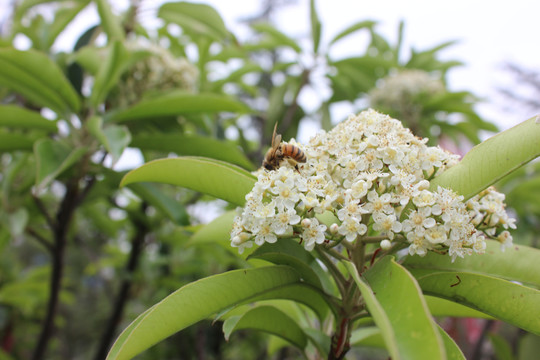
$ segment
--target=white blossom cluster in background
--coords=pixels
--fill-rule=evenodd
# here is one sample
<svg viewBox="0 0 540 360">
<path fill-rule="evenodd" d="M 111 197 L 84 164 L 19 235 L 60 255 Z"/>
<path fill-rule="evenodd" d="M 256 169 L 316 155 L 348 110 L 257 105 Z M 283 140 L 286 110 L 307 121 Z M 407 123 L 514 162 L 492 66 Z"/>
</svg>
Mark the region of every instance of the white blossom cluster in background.
<svg viewBox="0 0 540 360">
<path fill-rule="evenodd" d="M 515 228 L 514 219 L 509 218 L 504 208 L 504 196 L 489 188 L 466 202 L 453 191 L 439 187 L 436 191 L 429 191 L 430 179 L 459 162 L 458 156 L 436 147 L 425 146 L 427 139 L 417 138 L 397 120 L 372 110 L 367 110 L 336 126 L 332 131 L 318 133 L 305 147 L 292 140 L 291 144 L 301 147 L 307 157 L 307 163 L 299 164 L 299 172 L 285 160 L 279 169 L 272 171 L 258 170 L 258 182 L 246 197 L 246 203 L 235 219 L 231 237 L 232 246 L 238 247 L 240 252 L 254 244 L 273 243 L 280 237 L 294 237 L 299 239 L 307 250 L 312 250 L 316 244 L 326 243 L 330 246 L 343 241 L 351 242 L 365 240 L 382 239 L 381 247 L 385 248 L 400 242 L 408 245 L 409 253 L 423 256 L 429 251 L 447 251 L 453 259 L 469 254 L 485 252 L 485 237 L 497 239 L 505 246 L 510 246 L 513 240 L 507 228 Z M 317 216 L 328 211 L 334 214 L 336 221 L 328 227 L 320 222 Z"/>
<path fill-rule="evenodd" d="M 415 97 L 422 94 L 427 95 L 432 95 L 441 93 L 445 91 L 444 85 L 440 79 L 435 78 L 426 71 L 414 69 L 400 71 L 385 77 L 369 94 L 369 98 L 371 107 L 397 109 L 403 110 L 411 106 L 414 102 Z"/>
<path fill-rule="evenodd" d="M 197 68 L 183 57 L 176 57 L 167 49 L 151 43 L 143 43 L 139 41 L 126 42 L 126 48 L 131 52 L 131 56 L 135 58 L 140 57 L 121 79 L 115 89 L 116 93 L 113 99 L 118 103 L 114 106 L 124 107 L 135 103 L 141 100 L 144 94 L 150 91 L 181 90 L 191 91 L 195 90 L 199 74 Z"/>
</svg>

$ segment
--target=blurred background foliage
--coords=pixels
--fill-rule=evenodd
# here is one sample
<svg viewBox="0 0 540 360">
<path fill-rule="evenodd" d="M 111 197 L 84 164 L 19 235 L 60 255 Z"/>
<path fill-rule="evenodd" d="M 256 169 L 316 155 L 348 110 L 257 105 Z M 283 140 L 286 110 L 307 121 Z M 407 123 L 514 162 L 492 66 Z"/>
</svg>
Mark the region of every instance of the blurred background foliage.
<svg viewBox="0 0 540 360">
<path fill-rule="evenodd" d="M 449 71 L 462 64 L 458 61 L 442 61 L 440 55 L 453 41 L 424 50 L 404 49 L 405 23 L 397 24 L 398 41 L 392 44 L 377 32 L 377 21 L 362 19 L 334 35 L 328 43 L 320 42 L 324 26 L 318 18 L 314 1 L 310 9 L 311 39 L 307 42 L 286 35 L 269 21 L 285 8 L 276 1 L 261 2 L 261 11 L 245 21 L 252 31 L 241 40 L 211 6 L 186 2 L 165 3 L 156 8 L 157 27 L 140 22 L 140 2 L 135 0 L 120 14 L 105 0 L 40 1 L 36 0 L 13 1 L 9 21 L 3 25 L 0 43 L 0 249 L 0 359 L 56 358 L 69 359 L 102 359 L 121 329 L 138 314 L 183 285 L 209 275 L 245 266 L 246 262 L 226 246 L 192 243 L 191 238 L 206 221 L 233 206 L 192 191 L 154 184 L 135 184 L 121 189 L 118 184 L 126 169 L 154 159 L 179 155 L 203 156 L 224 160 L 253 171 L 258 167 L 270 142 L 275 122 L 284 139 L 295 138 L 304 127 L 328 129 L 341 120 L 333 115 L 339 107 L 357 112 L 370 106 L 399 119 L 417 135 L 430 138 L 430 143 L 464 152 L 498 127 L 475 113 L 476 96 L 466 91 L 451 91 L 446 83 Z M 142 354 L 139 359 L 231 359 L 296 358 L 296 351 L 255 332 L 239 332 L 226 344 L 220 326 L 206 322 L 187 329 Z M 500 184 L 519 219 L 519 235 L 514 236 L 516 242 L 537 245 L 538 217 L 540 210 L 538 164 L 531 164 Z M 478 359 L 498 354 L 517 354 L 523 342 L 535 348 L 525 333 L 488 322 L 481 341 L 469 335 L 471 324 L 448 321 L 463 349 L 478 352 Z M 54 46 L 60 34 L 87 8 L 95 9 L 101 21 L 82 31 L 71 52 L 57 52 Z M 367 46 L 357 48 L 351 56 L 335 58 L 332 51 L 335 44 L 355 36 L 368 36 Z M 357 348 L 350 356 L 385 357 L 384 351 Z M 530 81 L 538 95 L 539 79 L 515 70 L 516 82 Z M 506 89 L 505 94 L 524 106 L 532 103 Z M 22 38 L 29 46 L 22 51 L 16 49 Z"/>
</svg>

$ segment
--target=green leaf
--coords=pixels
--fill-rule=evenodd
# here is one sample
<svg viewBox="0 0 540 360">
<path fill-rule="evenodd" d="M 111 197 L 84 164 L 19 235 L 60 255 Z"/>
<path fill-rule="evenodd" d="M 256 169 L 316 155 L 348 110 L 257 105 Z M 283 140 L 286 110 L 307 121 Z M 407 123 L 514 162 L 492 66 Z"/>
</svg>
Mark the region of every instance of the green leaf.
<svg viewBox="0 0 540 360">
<path fill-rule="evenodd" d="M 129 184 L 129 188 L 136 194 L 147 202 L 161 211 L 170 219 L 177 224 L 182 225 L 189 225 L 189 217 L 184 206 L 178 201 L 160 191 L 154 184 L 142 183 Z"/>
<path fill-rule="evenodd" d="M 514 244 L 511 248 L 501 251 L 499 242 L 492 240 L 486 240 L 487 245 L 486 254 L 467 256 L 463 258 L 458 258 L 452 263 L 451 258 L 447 255 L 441 255 L 430 252 L 424 257 L 416 256 L 408 256 L 405 260 L 403 265 L 418 277 L 416 274 L 420 275 L 443 271 L 457 271 L 474 272 L 480 274 L 500 277 L 512 281 L 517 281 L 535 286 L 540 288 L 540 264 L 538 260 L 540 257 L 540 250 L 522 245 L 518 245 Z"/>
<path fill-rule="evenodd" d="M 251 25 L 254 30 L 267 36 L 267 39 L 260 40 L 261 43 L 272 44 L 270 45 L 274 48 L 281 46 L 285 46 L 291 48 L 299 54 L 302 50 L 295 40 L 289 37 L 285 34 L 278 30 L 272 25 L 268 23 L 255 23 Z"/>
<path fill-rule="evenodd" d="M 315 271 L 309 266 L 317 261 L 300 245 L 296 242 L 289 239 L 280 239 L 274 244 L 264 244 L 256 249 L 247 259 L 248 260 L 253 258 L 265 260 L 277 265 L 287 265 L 293 268 L 299 272 L 305 282 L 314 286 L 322 290 L 321 282 Z"/>
<path fill-rule="evenodd" d="M 533 359 L 537 357 L 540 351 L 540 337 L 536 336 L 532 334 L 526 334 L 519 340 L 519 353 L 518 360 L 528 360 Z"/>
<path fill-rule="evenodd" d="M 375 323 L 380 330 L 386 346 L 386 348 L 392 359 L 397 360 L 401 359 L 399 346 L 397 340 L 393 327 L 388 315 L 382 305 L 375 296 L 374 292 L 366 282 L 361 278 L 353 264 L 349 262 L 344 262 L 344 264 L 350 274 L 353 278 L 361 293 L 371 316 L 372 316 Z"/>
<path fill-rule="evenodd" d="M 169 152 L 173 152 L 182 156 L 189 155 L 206 157 L 224 161 L 252 170 L 254 166 L 238 147 L 233 142 L 220 141 L 213 138 L 195 135 L 171 134 L 143 134 L 134 136 L 130 146 L 146 150 L 153 150 Z"/>
<path fill-rule="evenodd" d="M 364 29 L 372 29 L 374 25 L 378 22 L 367 20 L 365 21 L 361 21 L 354 24 L 348 27 L 339 33 L 330 41 L 329 45 L 331 45 L 335 43 L 341 39 L 357 31 Z"/>
<path fill-rule="evenodd" d="M 249 329 L 263 331 L 280 337 L 302 350 L 307 346 L 307 336 L 293 319 L 273 306 L 258 306 L 248 311 L 240 317 L 231 318 L 224 322 L 224 329 L 225 339 L 228 341 L 233 332 L 242 329 Z"/>
<path fill-rule="evenodd" d="M 381 334 L 381 330 L 377 327 L 362 327 L 355 330 L 351 333 L 351 337 L 350 341 L 351 345 L 356 346 L 385 348 L 385 344 Z"/>
<path fill-rule="evenodd" d="M 4 86 L 17 92 L 36 104 L 42 106 L 47 107 L 57 112 L 62 113 L 68 110 L 78 111 L 80 107 L 80 101 L 78 95 L 57 65 L 48 57 L 43 53 L 33 50 L 21 51 L 9 48 L 0 48 L 0 85 Z"/>
<path fill-rule="evenodd" d="M 236 211 L 228 211 L 218 217 L 204 226 L 191 237 L 189 243 L 194 245 L 199 244 L 212 243 L 214 242 L 222 244 L 225 246 L 230 246 L 230 233 L 232 229 L 232 225 L 234 218 L 236 215 Z"/>
<path fill-rule="evenodd" d="M 446 354 L 446 360 L 466 360 L 465 356 L 454 340 L 437 324 L 436 325 L 443 342 Z"/>
<path fill-rule="evenodd" d="M 146 182 L 150 181 L 170 184 L 184 187 L 217 197 L 235 204 L 242 206 L 245 202 L 245 195 L 250 192 L 256 182 L 256 178 L 248 172 L 236 166 L 221 161 L 199 157 L 181 157 L 157 160 L 147 163 L 125 175 L 120 185 L 123 186 L 136 182 Z"/>
<path fill-rule="evenodd" d="M 69 3 L 70 7 L 61 8 L 56 12 L 55 17 L 52 22 L 48 28 L 47 38 L 44 49 L 49 49 L 54 43 L 57 38 L 60 34 L 66 27 L 90 2 L 90 0 L 84 0 L 82 1 L 76 1 L 70 4 Z"/>
<path fill-rule="evenodd" d="M 488 336 L 491 343 L 497 360 L 514 360 L 514 356 L 513 356 L 511 347 L 507 340 L 502 336 L 492 333 L 488 333 Z"/>
<path fill-rule="evenodd" d="M 447 300 L 437 297 L 429 296 L 425 296 L 426 302 L 432 315 L 438 317 L 457 317 L 478 318 L 493 319 L 493 317 L 471 308 L 452 301 Z"/>
<path fill-rule="evenodd" d="M 109 43 L 115 40 L 123 41 L 125 37 L 120 21 L 118 19 L 112 12 L 109 1 L 104 0 L 96 0 L 97 9 L 101 20 L 101 24 L 105 33 L 107 34 Z"/>
<path fill-rule="evenodd" d="M 0 132 L 0 152 L 8 152 L 16 150 L 21 150 L 28 151 L 33 149 L 34 143 L 39 138 L 34 136 L 30 136 L 26 134 L 13 133 L 9 132 Z"/>
<path fill-rule="evenodd" d="M 313 52 L 316 53 L 318 52 L 321 36 L 321 28 L 322 26 L 317 11 L 314 0 L 310 0 L 310 17 L 311 29 L 311 33 L 313 44 Z"/>
<path fill-rule="evenodd" d="M 113 165 L 117 162 L 125 149 L 131 143 L 131 135 L 128 129 L 124 126 L 120 126 L 111 124 L 104 127 L 102 118 L 94 115 L 88 122 L 88 128 L 91 134 L 94 135 L 105 148 L 112 157 Z"/>
<path fill-rule="evenodd" d="M 402 358 L 427 359 L 445 359 L 445 354 L 441 337 L 428 309 L 426 302 L 418 285 L 410 273 L 404 268 L 395 262 L 392 257 L 388 256 L 378 261 L 372 268 L 365 272 L 365 277 L 370 287 L 390 322 L 399 354 Z"/>
<path fill-rule="evenodd" d="M 0 105 L 0 126 L 27 129 L 35 129 L 44 130 L 50 132 L 56 132 L 57 130 L 56 121 L 52 121 L 45 118 L 37 112 L 28 110 L 24 108 L 14 105 Z"/>
<path fill-rule="evenodd" d="M 36 164 L 37 168 L 36 173 L 36 185 L 38 189 L 38 192 L 46 187 L 57 177 L 63 172 L 80 160 L 86 153 L 87 149 L 83 147 L 74 149 L 63 143 L 51 140 L 52 139 L 42 139 L 35 143 L 34 148 L 34 152 L 36 159 Z"/>
<path fill-rule="evenodd" d="M 540 122 L 534 117 L 512 128 L 502 132 L 481 143 L 468 152 L 461 162 L 447 170 L 432 180 L 430 188 L 435 190 L 439 186 L 452 189 L 468 199 L 533 159 L 540 155 Z"/>
<path fill-rule="evenodd" d="M 209 277 L 189 284 L 181 288 L 164 299 L 139 316 L 120 334 L 106 358 L 112 360 L 130 359 L 158 342 L 179 331 L 222 310 L 248 302 L 258 295 L 283 286 L 298 283 L 300 279 L 296 271 L 288 267 L 281 266 L 231 271 L 226 273 Z"/>
<path fill-rule="evenodd" d="M 538 335 L 540 331 L 540 317 L 529 314 L 540 314 L 540 291 L 501 279 L 472 273 L 460 272 L 441 272 L 420 277 L 418 281 L 423 291 L 427 294 L 438 296 L 466 305 Z"/>
<path fill-rule="evenodd" d="M 166 21 L 174 23 L 178 25 L 186 32 L 192 35 L 208 37 L 214 40 L 219 41 L 226 39 L 231 36 L 217 10 L 208 5 L 185 2 L 179 2 L 177 3 L 166 3 L 159 8 L 158 12 L 158 16 Z"/>
<path fill-rule="evenodd" d="M 184 114 L 201 113 L 234 112 L 232 113 L 247 113 L 251 111 L 245 104 L 233 98 L 228 96 L 209 93 L 200 93 L 196 94 L 187 92 L 181 90 L 177 90 L 146 100 L 141 101 L 132 107 L 111 115 L 110 120 L 120 122 L 142 119 L 153 118 L 164 116 L 171 116 Z"/>
<path fill-rule="evenodd" d="M 322 291 L 318 288 L 304 282 L 284 286 L 271 290 L 252 299 L 256 301 L 276 299 L 285 299 L 294 301 L 303 304 L 313 311 L 322 323 L 326 317 L 330 308 L 334 315 L 337 314 L 337 310 Z"/>
<path fill-rule="evenodd" d="M 90 98 L 90 102 L 95 108 L 104 101 L 110 91 L 117 83 L 122 73 L 126 70 L 130 55 L 121 41 L 114 41 L 111 45 L 107 57 L 104 62 L 100 67 L 96 75 L 94 84 Z"/>
</svg>

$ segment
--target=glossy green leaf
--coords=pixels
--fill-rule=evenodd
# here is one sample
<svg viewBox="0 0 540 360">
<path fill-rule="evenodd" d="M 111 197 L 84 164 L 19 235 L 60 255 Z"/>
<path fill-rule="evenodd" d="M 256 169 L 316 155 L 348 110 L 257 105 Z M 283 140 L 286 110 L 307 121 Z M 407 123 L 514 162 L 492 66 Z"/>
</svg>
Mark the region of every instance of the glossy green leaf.
<svg viewBox="0 0 540 360">
<path fill-rule="evenodd" d="M 130 54 L 125 48 L 123 43 L 119 41 L 113 41 L 110 47 L 106 58 L 100 67 L 96 75 L 90 98 L 90 103 L 95 107 L 96 107 L 103 102 L 112 88 L 116 85 L 122 74 L 126 69 L 128 64 Z"/>
<path fill-rule="evenodd" d="M 37 112 L 33 111 L 14 105 L 0 105 L 0 126 L 25 129 L 37 129 L 52 132 L 56 132 L 57 130 L 56 122 L 46 119 Z"/>
<path fill-rule="evenodd" d="M 252 171 L 254 167 L 237 145 L 231 142 L 217 140 L 213 138 L 195 135 L 171 134 L 142 134 L 134 136 L 130 146 L 146 150 L 155 150 L 169 152 L 173 152 L 181 156 L 189 155 L 206 157 L 224 161 L 237 165 Z"/>
<path fill-rule="evenodd" d="M 322 290 L 322 285 L 317 273 L 310 267 L 316 264 L 318 265 L 314 257 L 295 241 L 288 239 L 278 239 L 280 240 L 273 244 L 266 243 L 259 247 L 247 258 L 248 260 L 253 258 L 265 260 L 277 265 L 287 265 L 293 267 L 299 272 L 306 283 L 310 284 Z"/>
<path fill-rule="evenodd" d="M 42 139 L 35 143 L 34 148 L 34 152 L 36 159 L 37 170 L 36 173 L 36 184 L 38 191 L 46 187 L 57 177 L 63 172 L 79 161 L 86 153 L 87 149 L 83 147 L 81 148 L 72 148 L 63 143 L 49 139 Z"/>
<path fill-rule="evenodd" d="M 400 265 L 396 263 L 392 257 L 388 256 L 378 261 L 374 266 L 365 273 L 365 277 L 375 296 L 388 317 L 393 329 L 399 353 L 402 358 L 427 359 L 445 359 L 445 353 L 442 340 L 435 323 L 432 318 L 422 293 L 417 283 L 410 273 Z"/>
<path fill-rule="evenodd" d="M 265 42 L 271 43 L 274 48 L 281 46 L 285 46 L 291 48 L 298 53 L 302 51 L 301 47 L 297 43 L 296 41 L 277 29 L 272 25 L 268 23 L 255 23 L 251 25 L 254 30 L 262 34 L 265 34 L 267 38 L 266 42 L 264 38 L 259 42 Z"/>
<path fill-rule="evenodd" d="M 441 255 L 430 252 L 424 257 L 414 256 L 408 256 L 404 262 L 404 266 L 409 269 L 415 276 L 443 271 L 457 271 L 474 272 L 479 274 L 488 275 L 499 277 L 512 281 L 517 281 L 535 286 L 540 288 L 540 264 L 538 260 L 540 257 L 540 250 L 526 246 L 514 244 L 511 248 L 506 249 L 504 252 L 500 250 L 500 243 L 492 240 L 486 240 L 487 246 L 486 253 L 482 255 L 473 255 L 462 258 L 458 258 L 452 263 L 451 258 L 447 255 Z"/>
<path fill-rule="evenodd" d="M 381 334 L 381 330 L 377 327 L 362 327 L 355 330 L 351 333 L 351 337 L 350 342 L 352 346 L 359 346 L 366 347 L 364 346 L 372 347 L 385 348 L 385 343 L 383 338 Z"/>
<path fill-rule="evenodd" d="M 439 186 L 452 189 L 468 199 L 528 162 L 540 155 L 540 121 L 535 117 L 496 135 L 476 146 L 464 156 L 461 162 L 441 174 L 431 181 L 431 189 L 435 189 Z"/>
<path fill-rule="evenodd" d="M 442 298 L 431 296 L 425 296 L 426 302 L 430 311 L 433 316 L 440 317 L 457 317 L 478 318 L 493 319 L 493 317 L 481 312 L 455 302 L 447 300 Z"/>
<path fill-rule="evenodd" d="M 281 337 L 300 349 L 304 349 L 307 344 L 307 337 L 295 320 L 273 306 L 258 306 L 248 311 L 240 317 L 231 318 L 226 321 L 223 326 L 226 340 L 228 341 L 232 333 L 237 330 L 246 329 L 257 330 L 269 333 Z"/>
<path fill-rule="evenodd" d="M 237 270 L 195 281 L 181 288 L 164 299 L 142 314 L 129 325 L 117 339 L 106 359 L 113 360 L 130 359 L 158 342 L 179 331 L 224 309 L 250 301 L 255 297 L 271 290 L 290 284 L 298 283 L 300 279 L 298 273 L 289 267 L 281 266 L 273 266 L 262 268 Z"/>
<path fill-rule="evenodd" d="M 376 297 L 374 292 L 367 283 L 364 278 L 361 278 L 353 264 L 349 262 L 343 263 L 354 280 L 359 289 L 366 304 L 367 308 L 375 323 L 380 330 L 386 346 L 386 348 L 393 360 L 398 360 L 403 358 L 400 355 L 400 347 L 398 343 L 396 334 L 389 316 L 382 305 Z"/>
<path fill-rule="evenodd" d="M 518 360 L 528 360 L 536 358 L 540 352 L 540 337 L 532 334 L 526 334 L 519 340 Z"/>
<path fill-rule="evenodd" d="M 105 148 L 110 155 L 112 156 L 113 164 L 117 162 L 125 149 L 131 143 L 131 135 L 128 129 L 124 126 L 122 126 L 111 124 L 104 126 L 102 118 L 97 116 L 95 116 L 88 120 L 88 128 L 91 134 L 94 135 Z"/>
<path fill-rule="evenodd" d="M 447 360 L 466 360 L 466 358 L 462 351 L 453 339 L 437 324 L 436 325 L 438 330 L 441 338 L 442 338 L 445 350 Z"/>
<path fill-rule="evenodd" d="M 497 360 L 514 360 L 514 358 L 511 346 L 507 340 L 504 337 L 494 333 L 488 333 L 487 335 L 493 347 L 494 352 Z"/>
<path fill-rule="evenodd" d="M 223 40 L 229 37 L 230 35 L 221 17 L 217 11 L 209 5 L 203 4 L 198 4 L 186 2 L 179 2 L 175 3 L 166 3 L 159 8 L 158 12 L 158 16 L 166 21 L 174 23 L 178 25 L 186 32 L 193 35 L 208 37 L 214 40 L 219 41 Z"/>
<path fill-rule="evenodd" d="M 10 48 L 0 48 L 0 85 L 4 86 L 20 94 L 36 104 L 42 106 L 47 107 L 57 112 L 62 113 L 68 110 L 78 111 L 80 107 L 80 101 L 78 95 L 57 65 L 47 56 L 43 53 L 32 50 L 21 51 Z"/>
<path fill-rule="evenodd" d="M 4 132 L 0 132 L 0 152 L 7 152 L 17 150 L 22 150 L 27 151 L 32 150 L 35 142 L 38 138 L 24 134 L 16 133 Z"/>
<path fill-rule="evenodd" d="M 315 0 L 310 0 L 310 15 L 311 31 L 311 35 L 313 43 L 313 52 L 316 53 L 318 52 L 320 42 L 321 38 L 321 27 L 322 27 L 318 13 L 315 4 Z"/>
<path fill-rule="evenodd" d="M 303 304 L 312 310 L 316 314 L 320 321 L 324 321 L 330 309 L 336 315 L 337 310 L 322 291 L 318 288 L 304 282 L 289 285 L 274 289 L 254 298 L 254 301 L 277 299 L 291 300 Z"/>
<path fill-rule="evenodd" d="M 190 244 L 198 244 L 211 243 L 215 242 L 220 243 L 224 245 L 230 246 L 230 234 L 232 227 L 233 220 L 236 215 L 236 211 L 228 211 L 218 217 L 209 223 L 205 225 L 191 237 Z"/>
<path fill-rule="evenodd" d="M 101 20 L 101 24 L 105 33 L 107 34 L 109 42 L 111 42 L 114 40 L 122 40 L 125 38 L 124 33 L 122 26 L 119 20 L 112 12 L 111 6 L 109 2 L 105 0 L 95 0 L 97 7 L 98 12 Z"/>
<path fill-rule="evenodd" d="M 154 184 L 146 183 L 134 183 L 129 185 L 129 188 L 136 194 L 150 204 L 165 214 L 170 219 L 177 224 L 182 225 L 189 225 L 189 217 L 185 208 L 180 202 L 160 191 Z"/>
<path fill-rule="evenodd" d="M 250 112 L 249 108 L 241 102 L 229 96 L 207 93 L 208 94 L 201 93 L 195 94 L 179 90 L 167 93 L 150 99 L 144 100 L 125 110 L 111 115 L 110 120 L 120 122 L 176 115 L 198 113 L 213 113 L 222 112 L 245 113 Z"/>
<path fill-rule="evenodd" d="M 121 183 L 121 187 L 136 182 L 157 182 L 180 186 L 214 196 L 241 206 L 245 203 L 245 195 L 250 192 L 255 183 L 256 179 L 252 174 L 236 166 L 221 161 L 199 157 L 180 157 L 157 160 L 147 163 L 125 175 Z"/>
<path fill-rule="evenodd" d="M 331 45 L 343 38 L 356 32 L 357 31 L 364 29 L 371 29 L 377 23 L 374 21 L 367 20 L 365 21 L 361 21 L 354 24 L 348 27 L 339 33 L 330 41 L 330 45 Z"/>
<path fill-rule="evenodd" d="M 540 291 L 505 280 L 483 275 L 463 272 L 441 272 L 420 277 L 418 281 L 423 291 L 427 294 L 438 296 L 463 304 L 536 334 L 540 334 L 540 317 L 529 314 L 540 314 Z"/>
</svg>

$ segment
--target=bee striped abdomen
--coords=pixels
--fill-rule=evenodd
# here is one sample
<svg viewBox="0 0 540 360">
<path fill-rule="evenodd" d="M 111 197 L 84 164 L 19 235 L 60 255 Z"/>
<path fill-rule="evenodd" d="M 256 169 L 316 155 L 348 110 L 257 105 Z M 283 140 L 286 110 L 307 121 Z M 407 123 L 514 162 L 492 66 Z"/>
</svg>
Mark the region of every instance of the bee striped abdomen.
<svg viewBox="0 0 540 360">
<path fill-rule="evenodd" d="M 282 152 L 285 157 L 289 157 L 300 163 L 302 163 L 306 162 L 306 156 L 304 152 L 298 147 L 290 144 L 283 144 L 282 147 Z"/>
</svg>

